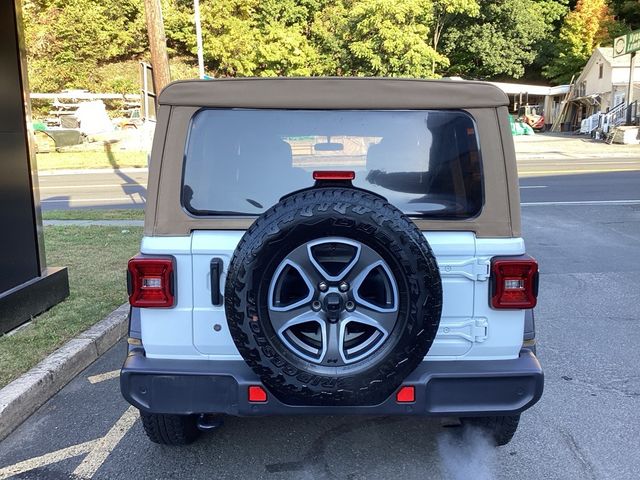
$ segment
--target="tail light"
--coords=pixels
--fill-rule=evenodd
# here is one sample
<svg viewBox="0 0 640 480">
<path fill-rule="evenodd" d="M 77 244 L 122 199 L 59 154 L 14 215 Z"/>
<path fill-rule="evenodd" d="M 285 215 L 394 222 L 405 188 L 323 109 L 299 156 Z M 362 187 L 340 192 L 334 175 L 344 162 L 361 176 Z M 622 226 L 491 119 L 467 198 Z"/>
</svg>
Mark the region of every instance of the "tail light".
<svg viewBox="0 0 640 480">
<path fill-rule="evenodd" d="M 415 386 L 403 386 L 397 391 L 396 396 L 396 403 L 411 403 L 415 402 Z"/>
<path fill-rule="evenodd" d="M 174 286 L 174 261 L 173 257 L 157 256 L 152 256 L 148 257 L 140 255 L 129 260 L 128 265 L 128 284 L 129 302 L 132 307 L 145 307 L 168 308 L 173 306 L 175 301 Z"/>
<path fill-rule="evenodd" d="M 313 171 L 313 179 L 317 181 L 334 181 L 355 180 L 355 171 Z"/>
<path fill-rule="evenodd" d="M 492 260 L 491 269 L 492 282 L 491 306 L 496 309 L 527 309 L 535 307 L 537 301 L 538 287 L 538 265 L 535 259 L 525 255 L 517 257 L 496 257 Z"/>
<path fill-rule="evenodd" d="M 266 390 L 262 386 L 256 385 L 250 385 L 248 388 L 248 401 L 252 403 L 262 403 L 267 402 L 268 397 Z"/>
</svg>

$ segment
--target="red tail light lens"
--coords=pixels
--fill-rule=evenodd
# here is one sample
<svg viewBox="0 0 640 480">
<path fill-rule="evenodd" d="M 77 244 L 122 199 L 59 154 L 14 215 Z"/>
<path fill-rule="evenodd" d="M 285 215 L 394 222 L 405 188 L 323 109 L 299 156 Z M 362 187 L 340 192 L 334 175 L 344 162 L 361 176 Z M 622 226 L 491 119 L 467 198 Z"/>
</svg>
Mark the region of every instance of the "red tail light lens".
<svg viewBox="0 0 640 480">
<path fill-rule="evenodd" d="M 396 396 L 396 403 L 411 403 L 415 402 L 415 386 L 403 386 L 397 391 Z"/>
<path fill-rule="evenodd" d="M 492 259 L 492 285 L 491 306 L 496 309 L 527 309 L 535 307 L 537 302 L 538 286 L 538 265 L 535 259 L 527 256 L 519 257 L 501 257 Z"/>
<path fill-rule="evenodd" d="M 350 180 L 355 180 L 355 171 L 313 171 L 313 179 L 319 181 L 327 181 Z"/>
<path fill-rule="evenodd" d="M 171 307 L 175 304 L 174 287 L 174 261 L 173 257 L 153 257 L 137 256 L 128 261 L 128 276 L 129 302 L 131 306 L 144 308 L 144 307 L 167 308 Z"/>
<path fill-rule="evenodd" d="M 257 385 L 252 385 L 248 387 L 248 398 L 249 402 L 254 403 L 263 403 L 267 401 L 267 392 L 261 386 Z"/>
</svg>

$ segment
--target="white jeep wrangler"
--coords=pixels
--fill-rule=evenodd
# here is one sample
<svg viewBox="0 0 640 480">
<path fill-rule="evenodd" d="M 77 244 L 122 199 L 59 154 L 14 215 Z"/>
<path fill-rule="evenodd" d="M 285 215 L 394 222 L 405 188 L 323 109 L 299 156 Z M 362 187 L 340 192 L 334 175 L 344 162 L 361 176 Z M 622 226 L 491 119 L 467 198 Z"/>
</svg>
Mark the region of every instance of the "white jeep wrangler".
<svg viewBox="0 0 640 480">
<path fill-rule="evenodd" d="M 168 86 L 159 97 L 158 121 L 151 157 L 144 234 L 140 254 L 129 261 L 130 328 L 128 356 L 120 373 L 123 397 L 140 410 L 146 433 L 154 443 L 183 444 L 193 441 L 201 431 L 217 427 L 221 415 L 377 414 L 457 417 L 487 430 L 499 446 L 511 441 L 522 411 L 537 403 L 543 391 L 543 373 L 536 357 L 532 310 L 537 300 L 538 264 L 526 254 L 520 231 L 520 207 L 515 155 L 508 121 L 507 96 L 491 85 L 472 82 L 353 78 L 277 78 L 177 82 Z"/>
</svg>

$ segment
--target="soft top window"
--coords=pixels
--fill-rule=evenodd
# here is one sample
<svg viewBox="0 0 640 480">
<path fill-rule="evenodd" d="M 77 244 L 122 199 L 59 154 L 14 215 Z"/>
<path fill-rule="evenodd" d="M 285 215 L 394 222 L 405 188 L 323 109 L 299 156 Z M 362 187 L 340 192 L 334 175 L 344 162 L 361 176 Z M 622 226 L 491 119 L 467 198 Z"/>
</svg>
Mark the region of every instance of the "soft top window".
<svg viewBox="0 0 640 480">
<path fill-rule="evenodd" d="M 185 158 L 183 185 L 183 205 L 193 215 L 228 215 L 249 216 L 261 214 L 287 194 L 313 185 L 312 171 L 321 170 L 351 170 L 355 172 L 354 186 L 375 192 L 412 217 L 469 218 L 479 214 L 482 204 L 482 186 L 480 158 L 474 121 L 467 112 L 442 110 L 395 111 L 283 110 L 209 109 L 198 112 L 192 121 Z"/>
</svg>

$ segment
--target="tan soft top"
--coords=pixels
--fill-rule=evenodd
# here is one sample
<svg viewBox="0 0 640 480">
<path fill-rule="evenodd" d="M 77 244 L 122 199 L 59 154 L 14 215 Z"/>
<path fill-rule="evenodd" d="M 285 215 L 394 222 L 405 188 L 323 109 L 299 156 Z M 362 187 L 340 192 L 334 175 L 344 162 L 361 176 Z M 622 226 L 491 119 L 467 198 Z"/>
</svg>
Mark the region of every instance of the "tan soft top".
<svg viewBox="0 0 640 480">
<path fill-rule="evenodd" d="M 254 78 L 220 79 L 208 81 L 193 80 L 174 82 L 163 89 L 158 102 L 163 105 L 232 108 L 344 109 L 396 109 L 497 107 L 509 105 L 508 98 L 503 91 L 488 83 L 451 80 L 426 80 L 377 78 L 313 77 L 295 78 L 286 77 L 282 78 Z"/>
<path fill-rule="evenodd" d="M 420 229 L 438 231 L 473 231 L 480 237 L 507 237 L 520 236 L 520 200 L 514 148 L 508 117 L 508 97 L 495 86 L 479 82 L 374 78 L 245 78 L 233 79 L 179 81 L 169 85 L 160 93 L 157 123 L 150 162 L 144 234 L 150 236 L 165 236 L 188 235 L 194 230 L 246 230 L 257 217 L 209 216 L 194 217 L 184 209 L 181 202 L 181 188 L 185 148 L 192 118 L 202 108 L 245 108 L 391 110 L 418 109 L 463 109 L 473 116 L 477 126 L 482 162 L 484 186 L 484 204 L 481 213 L 476 217 L 464 220 L 413 219 Z"/>
</svg>

